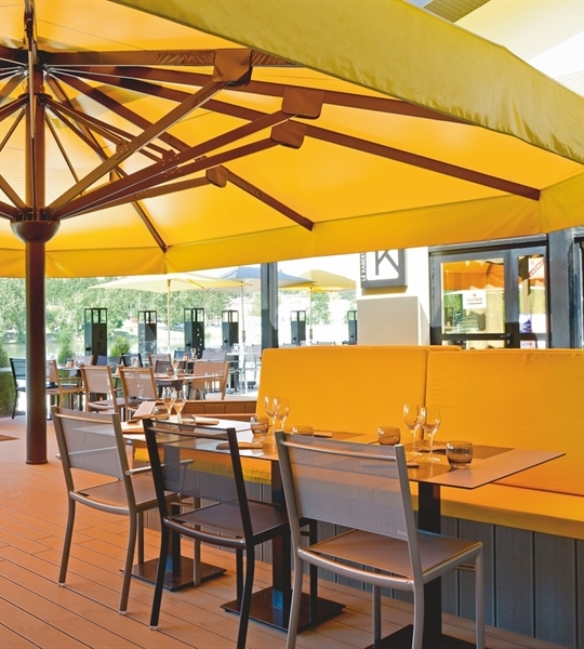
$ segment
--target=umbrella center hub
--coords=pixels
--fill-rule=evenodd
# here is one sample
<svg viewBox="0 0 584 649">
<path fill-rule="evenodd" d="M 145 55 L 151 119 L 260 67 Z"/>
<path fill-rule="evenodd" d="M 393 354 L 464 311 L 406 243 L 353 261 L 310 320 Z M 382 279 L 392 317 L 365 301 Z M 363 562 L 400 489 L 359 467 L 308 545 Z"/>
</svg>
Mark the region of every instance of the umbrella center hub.
<svg viewBox="0 0 584 649">
<path fill-rule="evenodd" d="M 47 242 L 53 238 L 59 229 L 60 222 L 51 220 L 33 220 L 23 219 L 21 220 L 15 220 L 11 222 L 11 228 L 15 235 L 25 243 L 36 242 Z"/>
</svg>

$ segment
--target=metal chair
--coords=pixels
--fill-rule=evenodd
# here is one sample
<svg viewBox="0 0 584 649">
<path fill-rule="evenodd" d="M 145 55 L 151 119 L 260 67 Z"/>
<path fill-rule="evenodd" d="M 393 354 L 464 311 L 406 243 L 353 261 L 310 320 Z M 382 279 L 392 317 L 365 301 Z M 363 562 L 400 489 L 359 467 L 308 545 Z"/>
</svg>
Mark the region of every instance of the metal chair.
<svg viewBox="0 0 584 649">
<path fill-rule="evenodd" d="M 190 380 L 190 395 L 198 394 L 204 399 L 207 392 L 216 386 L 221 394 L 221 399 L 225 399 L 229 367 L 229 362 L 196 360 L 194 365 L 193 376 Z"/>
<path fill-rule="evenodd" d="M 328 570 L 343 577 L 373 585 L 373 646 L 381 641 L 380 590 L 386 588 L 413 592 L 414 612 L 412 649 L 421 649 L 424 618 L 424 585 L 438 577 L 465 564 L 473 564 L 476 572 L 476 647 L 484 649 L 483 576 L 483 543 L 467 541 L 421 531 L 416 529 L 409 485 L 404 446 L 391 447 L 286 435 L 277 430 L 276 437 L 285 498 L 290 520 L 294 560 L 294 584 L 287 647 L 291 649 L 295 646 L 302 587 L 304 563 Z M 315 544 L 302 545 L 299 522 L 302 517 L 351 529 Z"/>
<path fill-rule="evenodd" d="M 14 385 L 14 400 L 12 414 L 12 418 L 14 419 L 18 402 L 19 394 L 25 394 L 27 389 L 26 382 L 26 359 L 14 358 L 10 358 L 11 369 Z"/>
<path fill-rule="evenodd" d="M 154 375 L 154 371 L 152 367 L 143 368 L 125 367 L 120 367 L 119 371 L 124 399 L 124 406 L 126 413 L 135 412 L 142 401 L 149 400 L 156 400 L 158 397 L 158 391 Z"/>
<path fill-rule="evenodd" d="M 145 421 L 145 432 L 151 467 L 159 503 L 162 529 L 160 555 L 150 623 L 152 629 L 158 626 L 170 531 L 181 534 L 197 541 L 234 549 L 236 553 L 237 585 L 237 599 L 240 615 L 237 648 L 244 649 L 248 626 L 255 564 L 254 546 L 282 535 L 284 556 L 290 556 L 290 540 L 287 516 L 283 506 L 251 500 L 247 498 L 235 428 L 224 429 L 224 434 L 188 427 L 182 427 L 150 419 Z M 163 495 L 168 491 L 177 492 L 183 510 L 171 516 Z M 218 439 L 226 439 L 227 455 L 208 450 L 210 442 L 214 450 Z M 212 503 L 197 508 L 201 498 Z M 246 557 L 244 576 L 243 553 Z"/>
<path fill-rule="evenodd" d="M 53 398 L 55 398 L 58 406 L 63 406 L 64 403 L 71 406 L 72 397 L 76 396 L 80 397 L 83 392 L 82 388 L 78 382 L 68 383 L 63 382 L 59 372 L 56 360 L 52 359 L 46 361 L 46 394 Z"/>
<path fill-rule="evenodd" d="M 148 353 L 148 365 L 153 368 L 156 368 L 157 361 L 163 361 L 167 362 L 172 366 L 172 358 L 170 353 Z"/>
<path fill-rule="evenodd" d="M 117 396 L 120 389 L 115 386 L 111 369 L 108 365 L 100 366 L 84 366 L 81 367 L 82 384 L 85 397 L 85 410 L 89 412 L 119 412 L 125 407 L 125 400 L 123 396 Z"/>
<path fill-rule="evenodd" d="M 119 607 L 119 612 L 125 615 L 127 608 L 135 547 L 138 536 L 138 562 L 144 562 L 142 512 L 158 507 L 158 502 L 151 476 L 140 476 L 140 472 L 149 471 L 149 466 L 130 471 L 128 464 L 126 444 L 122 434 L 119 413 L 108 414 L 84 413 L 53 407 L 52 411 L 56 436 L 68 494 L 68 516 L 62 557 L 58 580 L 59 585 L 65 584 L 77 503 L 105 512 L 127 516 L 129 520 L 129 530 Z M 114 479 L 91 487 L 76 488 L 77 470 L 81 470 Z M 166 493 L 163 499 L 172 499 L 172 494 Z"/>
<path fill-rule="evenodd" d="M 143 366 L 142 362 L 142 358 L 140 353 L 123 353 L 121 357 L 122 364 L 127 367 L 141 367 Z"/>
</svg>

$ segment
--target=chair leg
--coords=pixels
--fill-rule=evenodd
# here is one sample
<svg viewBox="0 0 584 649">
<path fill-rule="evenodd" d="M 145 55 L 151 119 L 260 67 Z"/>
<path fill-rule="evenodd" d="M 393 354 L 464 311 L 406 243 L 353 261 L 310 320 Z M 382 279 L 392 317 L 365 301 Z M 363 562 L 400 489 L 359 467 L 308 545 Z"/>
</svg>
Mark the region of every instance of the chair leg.
<svg viewBox="0 0 584 649">
<path fill-rule="evenodd" d="M 145 556 L 144 555 L 144 513 L 140 511 L 137 515 L 137 562 L 140 564 L 144 563 Z"/>
<path fill-rule="evenodd" d="M 170 530 L 162 523 L 161 536 L 160 551 L 154 592 L 152 605 L 150 622 L 149 627 L 154 630 L 158 628 L 159 617 L 166 569 L 166 563 L 168 554 Z"/>
<path fill-rule="evenodd" d="M 422 649 L 424 617 L 424 591 L 423 586 L 414 588 L 414 613 L 413 628 L 412 649 Z"/>
<path fill-rule="evenodd" d="M 73 532 L 76 509 L 76 502 L 69 497 L 68 504 L 68 512 L 61 563 L 58 580 L 58 585 L 64 585 L 66 580 L 66 576 Z"/>
<path fill-rule="evenodd" d="M 125 615 L 127 611 L 128 600 L 131 580 L 134 555 L 136 543 L 137 529 L 137 516 L 129 516 L 129 532 L 124 569 L 119 609 L 119 613 Z"/>
<path fill-rule="evenodd" d="M 286 649 L 294 649 L 296 642 L 299 615 L 302 596 L 303 572 L 303 562 L 295 553 L 294 560 L 294 578 L 289 623 Z"/>
<path fill-rule="evenodd" d="M 374 645 L 381 640 L 382 634 L 382 626 L 380 605 L 381 603 L 381 587 L 374 585 L 372 587 L 372 623 L 373 643 Z"/>
<path fill-rule="evenodd" d="M 476 645 L 477 649 L 485 649 L 485 631 L 484 608 L 484 564 L 482 550 L 477 557 L 475 563 L 475 580 L 476 600 L 475 604 L 476 608 L 476 612 L 475 616 L 476 622 Z"/>
<path fill-rule="evenodd" d="M 241 603 L 243 594 L 243 583 L 244 579 L 243 564 L 243 554 L 242 550 L 237 549 L 236 552 L 236 588 L 237 602 L 241 607 Z"/>
<path fill-rule="evenodd" d="M 252 546 L 246 553 L 246 561 L 245 580 L 240 607 L 240 618 L 237 643 L 237 649 L 245 649 L 247 632 L 249 620 L 255 565 L 254 549 Z"/>
</svg>

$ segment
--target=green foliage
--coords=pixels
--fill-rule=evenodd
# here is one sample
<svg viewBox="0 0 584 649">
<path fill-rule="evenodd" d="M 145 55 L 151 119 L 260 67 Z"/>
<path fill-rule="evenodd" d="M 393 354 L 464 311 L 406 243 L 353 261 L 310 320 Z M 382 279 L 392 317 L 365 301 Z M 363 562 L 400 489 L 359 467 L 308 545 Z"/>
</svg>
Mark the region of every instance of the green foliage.
<svg viewBox="0 0 584 649">
<path fill-rule="evenodd" d="M 65 364 L 68 359 L 74 357 L 75 353 L 72 347 L 71 342 L 71 337 L 67 334 L 61 334 L 59 337 L 60 346 L 57 358 L 58 364 Z"/>
<path fill-rule="evenodd" d="M 15 391 L 11 372 L 0 372 L 0 416 L 11 414 L 13 406 Z M 4 347 L 0 344 L 0 367 L 9 367 L 9 359 Z"/>
<path fill-rule="evenodd" d="M 121 356 L 122 354 L 129 353 L 131 348 L 131 344 L 128 338 L 119 335 L 114 338 L 113 343 L 110 350 L 110 356 Z"/>
</svg>

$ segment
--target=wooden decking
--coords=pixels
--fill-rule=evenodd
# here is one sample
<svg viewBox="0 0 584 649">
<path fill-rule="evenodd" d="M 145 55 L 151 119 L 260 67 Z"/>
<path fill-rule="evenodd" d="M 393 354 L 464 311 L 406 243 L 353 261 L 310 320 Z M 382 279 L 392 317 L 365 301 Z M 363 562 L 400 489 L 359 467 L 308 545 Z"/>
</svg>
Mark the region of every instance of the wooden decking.
<svg viewBox="0 0 584 649">
<path fill-rule="evenodd" d="M 124 518 L 100 514 L 85 507 L 79 508 L 66 588 L 57 586 L 56 581 L 66 518 L 65 488 L 60 464 L 55 459 L 55 446 L 51 424 L 49 428 L 49 464 L 27 466 L 25 447 L 25 417 L 14 419 L 0 419 L 0 433 L 18 438 L 0 442 L 0 643 L 1 649 L 35 647 L 61 649 L 82 647 L 126 649 L 135 648 L 162 649 L 210 648 L 227 649 L 234 647 L 238 624 L 237 617 L 222 610 L 220 604 L 234 597 L 234 558 L 220 551 L 204 548 L 204 558 L 228 569 L 225 575 L 199 588 L 164 594 L 159 631 L 147 628 L 153 587 L 136 580 L 132 583 L 128 615 L 122 616 L 117 613 L 121 580 L 120 573 L 125 545 L 126 522 Z M 300 635 L 297 646 L 303 649 L 366 647 L 370 642 L 370 601 L 368 593 L 322 581 L 321 594 L 347 604 L 342 615 Z M 555 645 L 488 628 L 489 649 L 552 649 Z M 252 621 L 248 636 L 248 647 L 276 649 L 285 645 L 284 634 Z M 389 631 L 411 621 L 410 605 L 393 600 L 384 600 L 384 630 Z M 472 623 L 445 615 L 447 633 L 472 640 L 474 631 Z M 149 557 L 157 557 L 158 533 L 147 529 L 146 550 Z M 256 585 L 269 584 L 270 568 L 261 563 L 256 573 Z"/>
</svg>

